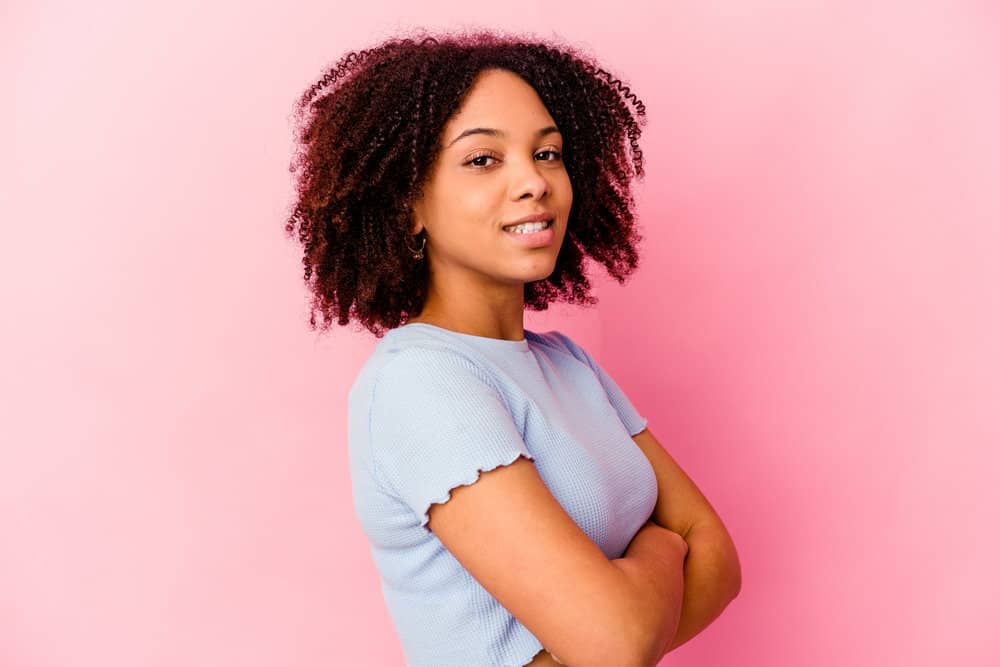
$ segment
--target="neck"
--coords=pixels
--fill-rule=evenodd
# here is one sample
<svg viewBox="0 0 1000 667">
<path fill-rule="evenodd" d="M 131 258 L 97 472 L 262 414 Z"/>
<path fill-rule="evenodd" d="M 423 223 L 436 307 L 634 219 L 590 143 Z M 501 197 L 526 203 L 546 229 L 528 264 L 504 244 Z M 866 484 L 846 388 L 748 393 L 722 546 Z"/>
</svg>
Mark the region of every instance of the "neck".
<svg viewBox="0 0 1000 667">
<path fill-rule="evenodd" d="M 461 333 L 506 340 L 517 341 L 524 339 L 523 315 L 524 311 L 523 284 L 513 289 L 508 288 L 502 291 L 478 292 L 444 295 L 432 285 L 429 289 L 423 308 L 417 316 L 409 318 L 408 322 L 422 322 Z"/>
</svg>

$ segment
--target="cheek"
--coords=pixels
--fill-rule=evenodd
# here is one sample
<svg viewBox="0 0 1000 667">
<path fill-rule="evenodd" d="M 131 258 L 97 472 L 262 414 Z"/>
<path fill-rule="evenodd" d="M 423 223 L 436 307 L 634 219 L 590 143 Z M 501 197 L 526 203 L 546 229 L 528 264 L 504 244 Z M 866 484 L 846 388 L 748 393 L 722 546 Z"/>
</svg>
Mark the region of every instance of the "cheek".
<svg viewBox="0 0 1000 667">
<path fill-rule="evenodd" d="M 559 171 L 559 177 L 557 180 L 559 189 L 564 193 L 567 198 L 572 198 L 572 186 L 568 172 L 565 168 Z"/>
<path fill-rule="evenodd" d="M 564 182 L 560 188 L 560 198 L 563 209 L 568 211 L 573 201 L 573 193 L 571 184 L 567 175 Z"/>
<path fill-rule="evenodd" d="M 455 232 L 479 226 L 495 209 L 493 199 L 474 189 L 467 187 L 452 189 L 453 196 L 440 197 L 436 203 L 433 214 L 438 228 L 451 230 Z"/>
<path fill-rule="evenodd" d="M 455 210 L 461 213 L 461 221 L 465 224 L 477 227 L 484 225 L 494 225 L 498 223 L 505 211 L 504 191 L 499 187 L 490 188 L 470 188 L 465 191 L 460 199 L 455 201 Z"/>
</svg>

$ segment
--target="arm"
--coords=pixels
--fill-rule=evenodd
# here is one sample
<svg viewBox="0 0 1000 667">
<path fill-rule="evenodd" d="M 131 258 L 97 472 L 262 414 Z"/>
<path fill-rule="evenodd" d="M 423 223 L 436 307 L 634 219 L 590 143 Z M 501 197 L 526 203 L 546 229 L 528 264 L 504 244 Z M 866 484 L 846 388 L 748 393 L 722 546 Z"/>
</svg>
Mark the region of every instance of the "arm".
<svg viewBox="0 0 1000 667">
<path fill-rule="evenodd" d="M 478 582 L 540 641 L 546 650 L 536 653 L 534 665 L 545 665 L 554 656 L 570 667 L 650 667 L 666 647 L 654 644 L 661 619 L 680 614 L 683 558 L 674 554 L 687 552 L 683 538 L 651 523 L 633 539 L 625 558 L 611 561 L 553 497 L 531 461 L 522 455 L 510 463 L 482 473 L 474 483 L 453 487 L 446 503 L 432 502 L 428 509 L 430 530 Z M 664 576 L 664 572 L 677 572 L 677 577 Z M 501 504 L 505 512 L 494 511 Z"/>
<path fill-rule="evenodd" d="M 730 601 L 738 595 L 741 582 L 737 555 L 726 530 L 721 525 L 699 524 L 692 528 L 685 537 L 689 549 L 684 568 L 684 596 L 680 620 L 676 632 L 662 656 L 691 639 L 719 617 Z M 731 563 L 737 563 L 735 571 Z"/>
<path fill-rule="evenodd" d="M 669 643 L 679 626 L 684 595 L 684 561 L 688 554 L 688 545 L 680 535 L 649 521 L 636 534 L 622 557 L 611 561 L 626 577 L 633 590 L 635 621 L 643 638 L 639 651 L 639 665 L 648 667 L 656 664 L 669 649 Z"/>
<path fill-rule="evenodd" d="M 636 534 L 622 557 L 609 561 L 619 570 L 630 601 L 631 626 L 638 629 L 629 655 L 621 654 L 620 661 L 613 663 L 635 667 L 649 667 L 656 664 L 668 648 L 668 642 L 674 635 L 679 623 L 683 593 L 683 561 L 689 549 L 682 537 L 649 521 Z M 572 667 L 574 663 L 565 663 L 554 654 L 543 648 L 526 667 L 550 667 L 564 664 Z"/>
<path fill-rule="evenodd" d="M 659 495 L 650 521 L 637 533 L 623 557 L 612 561 L 638 590 L 633 609 L 639 610 L 638 623 L 647 629 L 648 665 L 655 665 L 665 654 L 694 637 L 719 616 L 741 589 L 741 569 L 735 546 L 725 527 L 705 497 L 647 429 L 632 437 L 652 464 L 658 481 Z M 676 539 L 685 542 L 686 557 L 676 561 Z"/>
<path fill-rule="evenodd" d="M 665 653 L 684 643 L 699 633 L 721 614 L 731 600 L 737 596 L 741 587 L 741 569 L 735 546 L 720 518 L 702 493 L 649 431 L 646 429 L 632 437 L 634 441 L 647 456 L 657 477 L 659 493 L 651 520 L 656 524 L 681 535 L 688 544 L 688 554 L 684 566 L 684 596 L 680 621 L 675 633 L 671 635 Z M 663 619 L 664 634 L 668 632 L 669 619 Z"/>
</svg>

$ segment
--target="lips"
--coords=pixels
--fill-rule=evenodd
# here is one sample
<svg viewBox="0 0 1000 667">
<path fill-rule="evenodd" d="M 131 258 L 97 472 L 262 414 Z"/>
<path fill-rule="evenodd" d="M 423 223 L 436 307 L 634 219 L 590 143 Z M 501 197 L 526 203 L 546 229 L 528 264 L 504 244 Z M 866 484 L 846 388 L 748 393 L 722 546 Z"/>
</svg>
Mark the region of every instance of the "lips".
<svg viewBox="0 0 1000 667">
<path fill-rule="evenodd" d="M 554 244 L 556 238 L 555 233 L 554 221 L 544 228 L 536 231 L 524 232 L 511 231 L 505 229 L 504 233 L 507 239 L 516 245 L 525 248 L 542 248 Z"/>
<path fill-rule="evenodd" d="M 546 224 L 545 229 L 551 228 L 554 223 L 554 217 L 549 217 L 547 218 L 543 218 L 536 220 L 523 220 L 505 225 L 503 228 L 505 231 L 509 231 L 520 225 L 532 223 L 537 223 L 541 222 Z"/>
<path fill-rule="evenodd" d="M 538 211 L 536 212 L 516 220 L 508 223 L 503 226 L 505 228 L 529 222 L 536 222 L 549 221 L 554 219 L 555 215 L 553 212 L 547 211 Z"/>
</svg>

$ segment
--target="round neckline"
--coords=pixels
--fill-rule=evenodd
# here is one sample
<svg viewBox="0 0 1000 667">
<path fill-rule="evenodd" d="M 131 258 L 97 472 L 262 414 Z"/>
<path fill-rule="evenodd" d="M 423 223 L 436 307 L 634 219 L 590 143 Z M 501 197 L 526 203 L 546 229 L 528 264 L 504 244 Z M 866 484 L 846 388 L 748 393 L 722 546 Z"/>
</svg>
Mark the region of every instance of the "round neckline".
<svg viewBox="0 0 1000 667">
<path fill-rule="evenodd" d="M 525 328 L 525 338 L 518 340 L 511 340 L 482 336 L 459 332 L 428 323 L 424 322 L 410 322 L 399 327 L 401 329 L 406 327 L 419 326 L 428 327 L 435 330 L 445 332 L 471 341 L 502 348 L 511 348 L 523 350 L 529 350 L 529 345 L 527 337 L 529 332 Z"/>
</svg>

